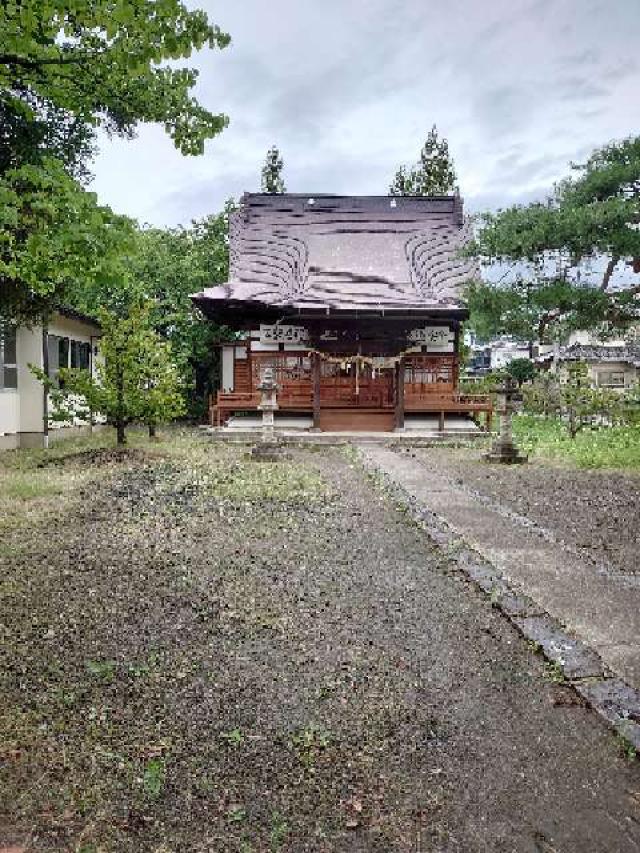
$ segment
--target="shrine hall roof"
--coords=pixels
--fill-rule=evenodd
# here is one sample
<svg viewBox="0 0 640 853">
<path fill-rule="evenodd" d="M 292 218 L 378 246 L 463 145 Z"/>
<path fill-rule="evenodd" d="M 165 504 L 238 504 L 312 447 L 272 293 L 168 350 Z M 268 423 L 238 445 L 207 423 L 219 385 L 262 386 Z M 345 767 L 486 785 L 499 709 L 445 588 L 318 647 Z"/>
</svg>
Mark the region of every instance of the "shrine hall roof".
<svg viewBox="0 0 640 853">
<path fill-rule="evenodd" d="M 469 238 L 469 230 L 463 216 L 463 204 L 460 196 L 434 197 L 344 196 L 297 194 L 245 194 L 239 209 L 230 216 L 230 270 L 228 283 L 212 286 L 191 297 L 210 316 L 252 306 L 279 309 L 290 314 L 323 314 L 339 312 L 395 313 L 465 312 L 460 293 L 463 284 L 478 274 L 476 262 L 460 257 L 459 250 Z"/>
</svg>

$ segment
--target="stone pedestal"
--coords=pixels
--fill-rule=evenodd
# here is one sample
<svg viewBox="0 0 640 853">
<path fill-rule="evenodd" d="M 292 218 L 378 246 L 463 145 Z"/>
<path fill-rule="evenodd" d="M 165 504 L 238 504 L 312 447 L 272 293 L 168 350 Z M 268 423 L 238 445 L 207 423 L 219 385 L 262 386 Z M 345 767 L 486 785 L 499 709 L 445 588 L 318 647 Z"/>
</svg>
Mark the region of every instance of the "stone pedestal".
<svg viewBox="0 0 640 853">
<path fill-rule="evenodd" d="M 251 448 L 251 457 L 254 461 L 265 462 L 273 462 L 282 460 L 288 456 L 287 452 L 282 444 L 276 440 L 266 442 L 261 442 L 255 445 Z"/>
<path fill-rule="evenodd" d="M 527 461 L 527 457 L 522 454 L 514 444 L 512 430 L 512 417 L 516 407 L 517 384 L 512 377 L 506 377 L 503 383 L 497 389 L 497 411 L 500 417 L 500 426 L 499 433 L 490 450 L 484 457 L 487 461 L 508 464 L 520 464 Z"/>
</svg>

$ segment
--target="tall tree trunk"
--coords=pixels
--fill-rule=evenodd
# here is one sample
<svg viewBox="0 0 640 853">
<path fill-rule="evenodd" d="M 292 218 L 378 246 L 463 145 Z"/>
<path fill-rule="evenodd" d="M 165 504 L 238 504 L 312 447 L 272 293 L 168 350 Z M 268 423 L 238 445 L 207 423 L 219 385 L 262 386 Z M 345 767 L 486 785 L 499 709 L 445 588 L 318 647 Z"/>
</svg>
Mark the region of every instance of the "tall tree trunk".
<svg viewBox="0 0 640 853">
<path fill-rule="evenodd" d="M 156 429 L 156 425 L 152 423 L 148 424 L 148 432 L 149 438 L 156 438 L 157 434 Z"/>
<path fill-rule="evenodd" d="M 603 292 L 607 290 L 614 271 L 617 264 L 619 260 L 619 256 L 613 255 L 609 261 L 606 268 L 601 284 L 600 288 Z"/>
<path fill-rule="evenodd" d="M 118 368 L 116 382 L 117 404 L 117 415 L 115 420 L 117 437 L 117 445 L 122 447 L 126 442 L 125 427 L 126 425 L 124 407 L 124 373 L 122 365 L 119 365 Z"/>
<path fill-rule="evenodd" d="M 576 413 L 573 407 L 570 407 L 568 412 L 569 418 L 569 427 L 570 439 L 575 440 L 578 430 L 576 415 Z"/>
<path fill-rule="evenodd" d="M 549 322 L 549 318 L 548 313 L 544 313 L 540 318 L 538 326 L 538 340 L 541 345 Z"/>
<path fill-rule="evenodd" d="M 48 450 L 49 444 L 49 388 L 45 382 L 43 392 L 43 447 Z M 42 334 L 42 345 L 43 371 L 47 379 L 49 378 L 49 358 L 48 335 L 48 315 L 43 319 Z"/>
</svg>

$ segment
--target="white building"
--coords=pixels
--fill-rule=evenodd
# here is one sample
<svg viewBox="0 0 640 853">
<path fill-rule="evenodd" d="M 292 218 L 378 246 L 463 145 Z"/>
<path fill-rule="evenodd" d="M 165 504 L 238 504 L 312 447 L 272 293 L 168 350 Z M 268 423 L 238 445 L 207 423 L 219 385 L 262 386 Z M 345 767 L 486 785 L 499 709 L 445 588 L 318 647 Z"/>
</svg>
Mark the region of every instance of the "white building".
<svg viewBox="0 0 640 853">
<path fill-rule="evenodd" d="M 516 359 L 530 359 L 529 348 L 527 343 L 508 338 L 502 338 L 495 341 L 491 342 L 491 370 L 495 371 L 503 369 L 512 361 Z"/>
<path fill-rule="evenodd" d="M 101 329 L 95 321 L 72 310 L 60 309 L 53 316 L 45 336 L 42 325 L 16 327 L 0 324 L 0 450 L 22 447 L 43 447 L 46 426 L 51 440 L 72 434 L 90 431 L 89 425 L 79 422 L 72 425 L 62 425 L 50 422 L 45 426 L 45 397 L 42 383 L 31 372 L 29 364 L 44 370 L 44 345 L 47 347 L 50 377 L 55 378 L 61 367 L 86 368 L 94 371 Z"/>
<path fill-rule="evenodd" d="M 470 349 L 467 372 L 472 375 L 482 375 L 505 368 L 512 360 L 522 358 L 529 359 L 529 348 L 528 343 L 505 336 L 482 343 L 478 341 L 473 333 L 465 332 L 465 342 Z"/>
</svg>

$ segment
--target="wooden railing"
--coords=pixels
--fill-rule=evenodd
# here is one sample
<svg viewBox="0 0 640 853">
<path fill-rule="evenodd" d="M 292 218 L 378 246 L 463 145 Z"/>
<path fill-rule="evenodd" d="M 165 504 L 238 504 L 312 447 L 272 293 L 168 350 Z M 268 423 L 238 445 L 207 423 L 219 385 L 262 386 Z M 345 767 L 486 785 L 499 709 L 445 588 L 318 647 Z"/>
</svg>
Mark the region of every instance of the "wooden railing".
<svg viewBox="0 0 640 853">
<path fill-rule="evenodd" d="M 490 397 L 486 395 L 464 394 L 452 391 L 448 392 L 437 389 L 418 393 L 405 391 L 404 410 L 411 413 L 469 413 L 474 414 L 485 413 L 490 424 L 493 409 Z M 321 385 L 320 402 L 321 408 L 365 408 L 389 411 L 394 408 L 394 403 L 387 398 L 382 399 L 379 390 L 373 393 L 362 387 L 355 402 L 351 388 Z M 260 400 L 260 393 L 218 392 L 217 397 L 210 400 L 210 422 L 212 426 L 221 426 L 235 411 L 257 411 Z M 312 390 L 307 384 L 296 386 L 290 385 L 281 389 L 277 395 L 279 409 L 283 411 L 297 411 L 311 413 L 313 409 L 313 397 Z"/>
<path fill-rule="evenodd" d="M 212 425 L 221 425 L 234 411 L 256 411 L 260 401 L 260 393 L 257 389 L 265 369 L 269 367 L 273 369 L 278 387 L 277 398 L 279 408 L 284 411 L 313 412 L 313 392 L 312 359 L 308 352 L 252 353 L 249 363 L 248 377 L 250 384 L 245 392 L 218 392 L 216 398 L 210 400 L 210 421 Z M 488 395 L 463 394 L 457 391 L 457 357 L 453 355 L 431 356 L 418 354 L 405 357 L 404 366 L 404 410 L 408 412 L 437 412 L 443 418 L 445 413 L 485 413 L 487 422 L 491 421 L 492 405 Z M 320 409 L 376 409 L 389 412 L 396 408 L 396 395 L 392 369 L 376 370 L 368 364 L 361 368 L 356 379 L 353 363 L 349 373 L 342 369 L 341 362 L 325 360 L 320 363 Z"/>
<path fill-rule="evenodd" d="M 457 409 L 461 411 L 488 411 L 492 409 L 491 399 L 489 395 L 479 395 L 463 394 L 455 391 L 447 392 L 429 392 L 420 394 L 408 393 L 405 389 L 405 410 L 437 411 L 441 409 L 450 410 Z"/>
</svg>

